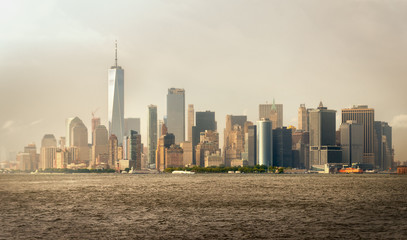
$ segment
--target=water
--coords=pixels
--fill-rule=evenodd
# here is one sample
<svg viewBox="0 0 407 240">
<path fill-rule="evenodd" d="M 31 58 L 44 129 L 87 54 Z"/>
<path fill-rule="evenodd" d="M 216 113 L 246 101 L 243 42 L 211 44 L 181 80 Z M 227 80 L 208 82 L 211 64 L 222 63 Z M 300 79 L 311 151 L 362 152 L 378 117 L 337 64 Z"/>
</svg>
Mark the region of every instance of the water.
<svg viewBox="0 0 407 240">
<path fill-rule="evenodd" d="M 0 239 L 26 238 L 69 239 L 125 239 L 268 239 L 272 238 L 311 239 L 337 238 L 342 239 L 395 239 L 407 239 L 407 177 L 394 175 L 272 175 L 240 174 L 211 174 L 177 175 L 166 174 L 148 175 L 92 174 L 35 175 L 1 174 L 0 179 Z"/>
</svg>

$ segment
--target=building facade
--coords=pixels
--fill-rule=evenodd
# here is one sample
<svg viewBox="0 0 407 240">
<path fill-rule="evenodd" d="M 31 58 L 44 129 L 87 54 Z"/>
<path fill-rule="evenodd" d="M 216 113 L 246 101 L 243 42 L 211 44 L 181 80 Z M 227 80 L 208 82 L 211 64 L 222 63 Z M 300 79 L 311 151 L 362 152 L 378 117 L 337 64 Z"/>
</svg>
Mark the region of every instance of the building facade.
<svg viewBox="0 0 407 240">
<path fill-rule="evenodd" d="M 273 140 L 272 123 L 269 119 L 265 118 L 264 118 L 258 121 L 257 122 L 257 159 L 256 163 L 259 165 L 272 166 L 273 162 Z"/>
<path fill-rule="evenodd" d="M 147 137 L 148 147 L 148 168 L 153 167 L 150 165 L 155 165 L 155 159 L 157 144 L 158 137 L 157 134 L 157 125 L 158 121 L 157 116 L 157 106 L 155 105 L 149 105 L 148 108 L 148 133 Z"/>
<path fill-rule="evenodd" d="M 169 88 L 167 96 L 167 124 L 168 132 L 174 134 L 175 138 L 175 143 L 178 144 L 185 141 L 185 90 L 177 88 Z"/>
</svg>

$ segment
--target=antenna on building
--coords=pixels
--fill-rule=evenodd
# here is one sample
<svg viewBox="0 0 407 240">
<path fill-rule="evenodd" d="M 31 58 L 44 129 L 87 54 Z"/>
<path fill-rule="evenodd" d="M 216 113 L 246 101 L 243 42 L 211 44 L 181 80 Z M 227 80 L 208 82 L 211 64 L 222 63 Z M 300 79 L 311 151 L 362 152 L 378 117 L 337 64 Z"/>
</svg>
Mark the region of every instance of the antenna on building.
<svg viewBox="0 0 407 240">
<path fill-rule="evenodd" d="M 118 64 L 117 63 L 118 59 L 117 61 L 117 40 L 115 40 L 115 65 L 117 69 Z"/>
</svg>

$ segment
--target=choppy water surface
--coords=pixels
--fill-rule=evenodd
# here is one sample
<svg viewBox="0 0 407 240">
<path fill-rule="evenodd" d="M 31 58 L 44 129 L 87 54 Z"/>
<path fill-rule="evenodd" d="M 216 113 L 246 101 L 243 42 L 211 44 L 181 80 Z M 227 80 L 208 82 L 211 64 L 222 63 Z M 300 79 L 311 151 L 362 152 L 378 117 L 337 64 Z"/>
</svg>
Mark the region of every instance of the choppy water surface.
<svg viewBox="0 0 407 240">
<path fill-rule="evenodd" d="M 86 239 L 120 239 L 124 238 L 141 239 L 262 239 L 279 238 L 310 239 L 319 238 L 360 239 L 407 238 L 407 177 L 394 175 L 288 175 L 212 174 L 178 175 L 164 174 L 150 175 L 86 174 L 47 175 L 33 175 L 1 174 L 0 179 L 0 238 L 5 239 L 13 238 Z"/>
</svg>

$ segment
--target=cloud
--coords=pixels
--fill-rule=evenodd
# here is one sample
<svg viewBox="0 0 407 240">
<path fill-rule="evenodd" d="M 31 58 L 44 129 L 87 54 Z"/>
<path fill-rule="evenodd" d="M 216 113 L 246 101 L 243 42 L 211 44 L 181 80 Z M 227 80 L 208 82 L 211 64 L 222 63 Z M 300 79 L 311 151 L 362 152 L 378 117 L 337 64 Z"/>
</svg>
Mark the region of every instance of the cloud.
<svg viewBox="0 0 407 240">
<path fill-rule="evenodd" d="M 391 126 L 395 128 L 402 128 L 407 129 L 407 114 L 400 114 L 402 115 L 398 115 L 394 117 L 393 118 L 391 122 Z"/>
<path fill-rule="evenodd" d="M 42 120 L 44 119 L 39 119 L 37 120 L 32 122 L 28 125 L 31 126 L 36 125 L 44 121 Z"/>
<path fill-rule="evenodd" d="M 7 129 L 11 127 L 14 123 L 14 121 L 10 120 L 8 121 L 7 121 L 3 124 L 2 129 Z"/>
</svg>

